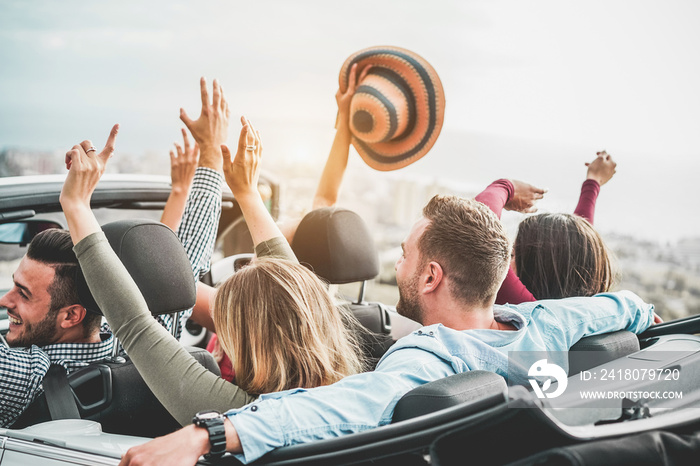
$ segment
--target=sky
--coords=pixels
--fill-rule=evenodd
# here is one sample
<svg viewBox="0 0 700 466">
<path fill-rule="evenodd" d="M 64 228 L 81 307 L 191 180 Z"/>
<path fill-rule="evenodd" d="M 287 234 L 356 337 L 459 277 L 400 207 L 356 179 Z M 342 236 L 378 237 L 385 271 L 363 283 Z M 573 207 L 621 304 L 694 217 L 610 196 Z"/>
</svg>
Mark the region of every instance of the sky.
<svg viewBox="0 0 700 466">
<path fill-rule="evenodd" d="M 198 116 L 198 77 L 219 78 L 235 117 L 244 113 L 260 129 L 265 143 L 264 168 L 270 169 L 294 162 L 319 173 L 334 134 L 335 94 L 340 66 L 349 55 L 371 45 L 395 45 L 415 51 L 429 61 L 438 73 L 445 88 L 446 110 L 443 131 L 430 154 L 402 171 L 408 176 L 422 176 L 484 186 L 497 177 L 516 178 L 549 188 L 542 210 L 573 210 L 587 162 L 604 148 L 618 161 L 618 174 L 602 191 L 596 221 L 599 229 L 665 241 L 700 235 L 700 219 L 694 189 L 700 169 L 700 53 L 700 3 L 692 1 L 435 0 L 329 2 L 312 0 L 206 1 L 0 1 L 0 146 L 44 150 L 64 150 L 86 138 L 102 143 L 114 122 L 122 124 L 117 150 L 167 160 L 167 152 L 179 135 L 179 107 Z M 352 168 L 367 170 L 353 153 Z M 231 139 L 239 133 L 232 125 Z"/>
</svg>

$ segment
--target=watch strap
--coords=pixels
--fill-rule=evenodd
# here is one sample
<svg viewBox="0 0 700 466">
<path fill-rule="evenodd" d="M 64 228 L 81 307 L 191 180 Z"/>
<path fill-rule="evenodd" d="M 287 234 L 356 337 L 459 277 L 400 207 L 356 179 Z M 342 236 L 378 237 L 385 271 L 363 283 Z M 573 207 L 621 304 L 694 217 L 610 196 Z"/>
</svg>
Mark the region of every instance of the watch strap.
<svg viewBox="0 0 700 466">
<path fill-rule="evenodd" d="M 226 441 L 224 421 L 224 415 L 219 415 L 218 417 L 210 418 L 200 418 L 196 415 L 193 422 L 196 426 L 206 428 L 209 436 L 210 452 L 204 455 L 205 459 L 214 458 L 220 458 L 226 451 Z"/>
</svg>

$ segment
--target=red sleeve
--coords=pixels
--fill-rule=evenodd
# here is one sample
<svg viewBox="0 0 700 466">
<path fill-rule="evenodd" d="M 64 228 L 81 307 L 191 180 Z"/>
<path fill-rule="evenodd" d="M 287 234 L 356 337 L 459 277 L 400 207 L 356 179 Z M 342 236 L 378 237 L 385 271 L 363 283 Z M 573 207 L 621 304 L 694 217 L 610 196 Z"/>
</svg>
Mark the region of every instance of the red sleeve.
<svg viewBox="0 0 700 466">
<path fill-rule="evenodd" d="M 476 200 L 481 202 L 488 207 L 500 218 L 504 206 L 512 197 L 514 193 L 514 186 L 508 179 L 500 179 L 490 184 L 483 192 L 476 196 Z M 507 275 L 497 295 L 496 304 L 518 304 L 524 302 L 529 302 L 537 300 L 522 283 L 513 270 L 509 268 Z"/>
<path fill-rule="evenodd" d="M 488 207 L 500 218 L 504 205 L 510 200 L 514 193 L 514 186 L 508 179 L 499 179 L 490 184 L 487 188 L 475 197 L 476 200 L 484 204 Z"/>
<path fill-rule="evenodd" d="M 496 297 L 496 304 L 519 304 L 525 302 L 529 302 L 536 301 L 536 299 L 532 294 L 522 283 L 513 270 L 509 268 L 505 279 Z"/>
<path fill-rule="evenodd" d="M 578 204 L 574 212 L 574 214 L 584 218 L 592 224 L 594 223 L 594 218 L 596 201 L 600 190 L 600 186 L 598 182 L 591 179 L 586 179 L 583 183 Z"/>
</svg>

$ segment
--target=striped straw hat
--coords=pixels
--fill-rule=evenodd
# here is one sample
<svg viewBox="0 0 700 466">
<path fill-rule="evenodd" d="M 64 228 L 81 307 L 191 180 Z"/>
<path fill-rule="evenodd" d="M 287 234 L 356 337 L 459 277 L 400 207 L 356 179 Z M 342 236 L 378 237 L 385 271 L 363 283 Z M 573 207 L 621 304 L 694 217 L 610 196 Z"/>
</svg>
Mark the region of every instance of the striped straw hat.
<svg viewBox="0 0 700 466">
<path fill-rule="evenodd" d="M 391 46 L 378 46 L 361 50 L 349 57 L 342 66 L 339 77 L 340 90 L 344 93 L 348 86 L 350 68 L 357 62 L 357 76 L 368 66 L 372 66 L 364 79 L 359 82 L 351 103 L 350 114 L 350 128 L 353 135 L 352 142 L 356 150 L 370 167 L 383 171 L 395 170 L 407 166 L 424 156 L 431 148 L 437 139 L 442 127 L 444 117 L 445 99 L 441 81 L 432 66 L 420 56 L 408 50 Z"/>
</svg>

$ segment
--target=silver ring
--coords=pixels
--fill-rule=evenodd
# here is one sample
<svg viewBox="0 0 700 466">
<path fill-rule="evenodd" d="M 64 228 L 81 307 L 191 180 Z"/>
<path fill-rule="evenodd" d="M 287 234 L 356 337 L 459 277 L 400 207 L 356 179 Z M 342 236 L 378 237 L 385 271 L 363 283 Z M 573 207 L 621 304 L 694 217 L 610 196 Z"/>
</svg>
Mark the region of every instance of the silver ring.
<svg viewBox="0 0 700 466">
<path fill-rule="evenodd" d="M 257 145 L 247 145 L 246 147 L 246 151 L 255 151 L 257 149 Z"/>
<path fill-rule="evenodd" d="M 96 151 L 96 148 L 93 146 L 92 146 L 86 150 L 86 154 L 93 151 Z"/>
</svg>

